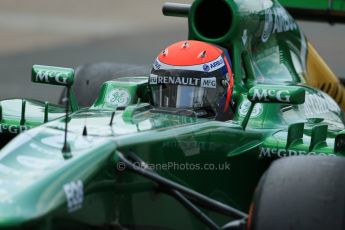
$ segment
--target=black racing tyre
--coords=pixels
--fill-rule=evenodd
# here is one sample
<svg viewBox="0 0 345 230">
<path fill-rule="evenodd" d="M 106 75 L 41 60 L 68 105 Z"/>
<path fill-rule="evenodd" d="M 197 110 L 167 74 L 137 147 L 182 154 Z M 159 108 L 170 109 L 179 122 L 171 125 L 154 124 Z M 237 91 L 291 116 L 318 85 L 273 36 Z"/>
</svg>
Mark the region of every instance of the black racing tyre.
<svg viewBox="0 0 345 230">
<path fill-rule="evenodd" d="M 76 70 L 75 77 L 75 81 L 73 85 L 73 89 L 75 93 L 79 107 L 88 107 L 92 105 L 97 98 L 101 85 L 106 81 L 115 79 L 120 77 L 129 76 L 147 76 L 150 72 L 150 66 L 141 66 L 125 64 L 113 63 L 96 63 L 92 64 L 88 64 L 80 66 Z M 63 99 L 66 93 L 64 89 L 61 95 L 59 102 L 60 104 L 64 104 Z"/>
<path fill-rule="evenodd" d="M 274 162 L 262 177 L 255 193 L 251 210 L 251 214 L 249 220 L 250 230 L 318 230 L 320 229 L 345 230 L 345 158 L 335 157 L 303 156 L 297 157 L 288 157 Z"/>
</svg>

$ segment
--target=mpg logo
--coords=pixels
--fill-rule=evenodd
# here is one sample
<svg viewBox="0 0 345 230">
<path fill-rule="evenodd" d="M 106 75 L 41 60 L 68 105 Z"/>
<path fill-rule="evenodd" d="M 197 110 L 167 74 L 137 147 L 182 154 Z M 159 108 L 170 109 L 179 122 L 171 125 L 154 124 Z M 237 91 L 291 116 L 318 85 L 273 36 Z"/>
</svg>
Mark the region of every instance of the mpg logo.
<svg viewBox="0 0 345 230">
<path fill-rule="evenodd" d="M 55 83 L 63 85 L 67 85 L 68 81 L 68 77 L 65 73 L 57 71 L 47 70 L 39 70 L 36 75 L 35 79 L 35 82 L 51 83 Z"/>
<path fill-rule="evenodd" d="M 214 77 L 210 78 L 202 78 L 201 81 L 201 87 L 206 88 L 216 88 L 216 78 Z"/>
</svg>

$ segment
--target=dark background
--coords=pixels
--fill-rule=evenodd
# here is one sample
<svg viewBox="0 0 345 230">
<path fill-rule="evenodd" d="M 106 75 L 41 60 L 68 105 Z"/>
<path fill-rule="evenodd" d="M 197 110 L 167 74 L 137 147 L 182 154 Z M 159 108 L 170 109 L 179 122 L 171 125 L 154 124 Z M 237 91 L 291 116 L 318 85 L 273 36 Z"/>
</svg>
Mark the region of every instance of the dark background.
<svg viewBox="0 0 345 230">
<path fill-rule="evenodd" d="M 44 85 L 37 85 L 30 82 L 30 73 L 32 64 L 37 64 L 70 67 L 76 67 L 81 64 L 106 61 L 113 62 L 139 64 L 151 64 L 155 56 L 167 45 L 173 42 L 187 38 L 187 19 L 164 17 L 161 12 L 161 6 L 165 1 L 159 0 L 32 0 L 0 0 L 0 99 L 15 97 L 21 97 L 39 99 L 56 103 L 62 88 Z M 331 26 L 325 23 L 298 22 L 309 39 L 337 75 L 345 77 L 345 25 L 340 25 Z M 193 2 L 190 0 L 181 0 L 177 2 L 188 3 Z"/>
</svg>

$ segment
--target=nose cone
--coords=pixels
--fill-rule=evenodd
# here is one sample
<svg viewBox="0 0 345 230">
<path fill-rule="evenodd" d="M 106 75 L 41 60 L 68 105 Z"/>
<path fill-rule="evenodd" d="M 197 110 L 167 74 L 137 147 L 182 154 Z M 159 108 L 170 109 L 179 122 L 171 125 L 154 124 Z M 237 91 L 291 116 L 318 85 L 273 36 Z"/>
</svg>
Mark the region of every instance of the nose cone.
<svg viewBox="0 0 345 230">
<path fill-rule="evenodd" d="M 69 217 L 69 207 L 73 199 L 73 208 L 81 203 L 75 202 L 75 197 L 80 194 L 75 195 L 75 191 L 80 192 L 80 186 L 70 188 L 67 192 L 66 190 L 77 182 L 83 182 L 86 186 L 85 181 L 91 181 L 90 177 L 95 175 L 108 165 L 108 159 L 113 153 L 116 147 L 113 141 L 99 138 L 89 140 L 80 136 L 74 138 L 70 135 L 72 158 L 65 160 L 61 153 L 62 143 L 60 142 L 62 131 L 45 128 L 38 128 L 27 131 L 14 139 L 0 151 L 0 229 L 49 229 L 48 225 L 50 220 L 64 215 L 64 219 Z"/>
<path fill-rule="evenodd" d="M 5 203 L 1 203 L 0 206 L 0 229 L 28 229 L 24 226 L 29 226 L 29 225 L 33 226 L 33 221 L 34 219 L 36 223 L 38 214 L 35 210 L 29 209 L 28 208 L 21 205 L 16 204 L 16 200 L 11 202 Z"/>
<path fill-rule="evenodd" d="M 13 179 L 6 181 L 2 180 L 2 187 L 0 190 L 0 229 L 38 229 L 34 226 L 40 225 L 43 220 L 53 208 L 63 202 L 63 197 L 56 192 L 55 195 L 49 192 L 49 189 L 40 182 L 28 185 L 24 185 L 24 180 L 17 184 Z M 22 188 L 19 184 L 23 184 Z"/>
</svg>

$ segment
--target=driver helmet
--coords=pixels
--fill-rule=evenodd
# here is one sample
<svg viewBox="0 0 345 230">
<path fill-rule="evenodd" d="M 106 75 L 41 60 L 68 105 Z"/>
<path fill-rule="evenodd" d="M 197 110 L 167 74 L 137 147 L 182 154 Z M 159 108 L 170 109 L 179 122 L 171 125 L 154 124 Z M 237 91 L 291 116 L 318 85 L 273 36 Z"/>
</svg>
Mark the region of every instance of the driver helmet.
<svg viewBox="0 0 345 230">
<path fill-rule="evenodd" d="M 149 79 L 149 85 L 151 93 L 152 104 L 157 108 L 177 111 L 182 110 L 193 111 L 193 114 L 199 117 L 227 117 L 232 114 L 231 107 L 233 86 L 234 82 L 230 58 L 227 50 L 215 45 L 199 41 L 188 40 L 178 42 L 169 46 L 159 54 L 154 63 Z"/>
</svg>

